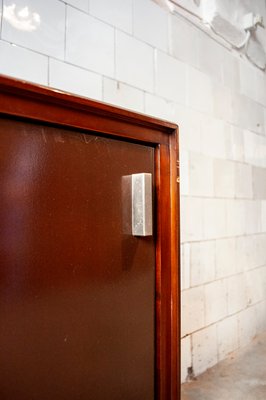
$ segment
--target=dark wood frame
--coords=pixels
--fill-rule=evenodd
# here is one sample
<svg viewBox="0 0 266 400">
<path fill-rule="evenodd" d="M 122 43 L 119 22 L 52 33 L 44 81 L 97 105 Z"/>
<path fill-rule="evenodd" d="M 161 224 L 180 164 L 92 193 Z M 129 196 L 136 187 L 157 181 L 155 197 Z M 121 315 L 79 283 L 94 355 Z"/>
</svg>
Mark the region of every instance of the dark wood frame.
<svg viewBox="0 0 266 400">
<path fill-rule="evenodd" d="M 5 116 L 49 123 L 57 126 L 73 128 L 89 132 L 97 132 L 105 135 L 148 145 L 153 146 L 155 150 L 157 221 L 156 254 L 156 400 L 178 400 L 180 395 L 180 311 L 179 268 L 180 264 L 179 237 L 179 216 L 178 127 L 171 123 L 135 113 L 69 94 L 2 76 L 0 76 L 0 117 Z"/>
</svg>

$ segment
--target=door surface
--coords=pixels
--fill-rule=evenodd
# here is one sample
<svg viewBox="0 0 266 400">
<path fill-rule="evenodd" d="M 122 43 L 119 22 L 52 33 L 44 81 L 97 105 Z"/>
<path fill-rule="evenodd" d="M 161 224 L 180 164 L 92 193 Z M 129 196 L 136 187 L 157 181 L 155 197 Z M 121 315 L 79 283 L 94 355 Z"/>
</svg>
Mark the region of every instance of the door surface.
<svg viewBox="0 0 266 400">
<path fill-rule="evenodd" d="M 122 176 L 145 171 L 154 174 L 154 151 L 153 147 L 57 127 L 3 118 L 0 122 L 0 286 L 0 400 L 153 400 L 155 375 L 155 250 L 154 237 L 134 237 L 123 232 Z"/>
</svg>

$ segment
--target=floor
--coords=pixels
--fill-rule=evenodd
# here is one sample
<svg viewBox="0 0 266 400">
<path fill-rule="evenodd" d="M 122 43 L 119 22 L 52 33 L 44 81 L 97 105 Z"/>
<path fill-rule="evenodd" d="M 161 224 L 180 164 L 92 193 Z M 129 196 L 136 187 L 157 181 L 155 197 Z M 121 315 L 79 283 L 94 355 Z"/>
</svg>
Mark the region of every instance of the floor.
<svg viewBox="0 0 266 400">
<path fill-rule="evenodd" d="M 221 362 L 217 365 L 210 369 L 193 381 L 182 385 L 181 390 L 182 394 L 180 399 L 185 400 L 266 400 L 266 332 L 253 340 L 252 344 L 240 351 L 233 353 L 228 359 Z"/>
</svg>

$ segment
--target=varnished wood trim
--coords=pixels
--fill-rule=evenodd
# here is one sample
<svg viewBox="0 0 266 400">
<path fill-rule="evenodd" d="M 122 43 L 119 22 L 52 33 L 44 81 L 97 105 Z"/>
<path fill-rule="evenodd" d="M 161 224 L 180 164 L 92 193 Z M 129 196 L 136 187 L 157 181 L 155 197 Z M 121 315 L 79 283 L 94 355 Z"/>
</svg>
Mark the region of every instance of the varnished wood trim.
<svg viewBox="0 0 266 400">
<path fill-rule="evenodd" d="M 44 87 L 5 77 L 0 75 L 0 117 L 19 118 L 82 130 L 86 133 L 97 132 L 105 135 L 150 145 L 155 147 L 155 154 L 157 221 L 156 252 L 156 400 L 180 400 L 180 292 L 179 273 L 180 266 L 179 225 L 179 188 L 177 184 L 178 175 L 176 165 L 178 154 L 178 129 L 176 125 L 171 123 L 121 109 L 105 104 Z"/>
</svg>

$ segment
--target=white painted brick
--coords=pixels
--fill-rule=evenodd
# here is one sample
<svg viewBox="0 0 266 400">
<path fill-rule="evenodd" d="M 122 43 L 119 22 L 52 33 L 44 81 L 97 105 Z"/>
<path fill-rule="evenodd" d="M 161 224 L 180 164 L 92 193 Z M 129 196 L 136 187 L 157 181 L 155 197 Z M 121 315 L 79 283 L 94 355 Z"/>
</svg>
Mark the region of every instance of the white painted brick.
<svg viewBox="0 0 266 400">
<path fill-rule="evenodd" d="M 89 8 L 89 1 L 91 0 L 61 0 L 61 1 L 81 10 L 88 12 Z"/>
<path fill-rule="evenodd" d="M 245 161 L 253 165 L 262 167 L 266 168 L 266 138 L 251 132 L 245 129 L 244 134 L 244 147 Z"/>
<path fill-rule="evenodd" d="M 185 150 L 180 152 L 180 194 L 183 195 L 188 195 L 189 193 L 189 153 Z"/>
<path fill-rule="evenodd" d="M 191 67 L 187 67 L 188 69 L 188 74 L 187 81 L 188 79 L 187 104 L 192 108 L 198 110 L 205 113 L 213 113 L 213 95 L 211 79 L 205 74 Z"/>
<path fill-rule="evenodd" d="M 190 254 L 191 276 L 191 286 L 196 286 L 212 281 L 215 277 L 215 254 L 216 250 L 215 241 L 211 241 L 197 242 L 190 244 Z"/>
<path fill-rule="evenodd" d="M 234 163 L 230 161 L 221 160 L 219 159 L 215 159 L 213 168 L 214 170 L 214 193 L 216 197 L 224 198 L 229 197 L 231 198 L 235 196 L 235 172 Z"/>
<path fill-rule="evenodd" d="M 237 163 L 235 165 L 235 193 L 237 198 L 252 198 L 252 169 L 249 165 Z"/>
<path fill-rule="evenodd" d="M 185 243 L 181 245 L 181 290 L 188 289 L 190 286 L 190 244 L 186 243 Z"/>
<path fill-rule="evenodd" d="M 218 321 L 224 318 L 227 314 L 227 305 L 226 286 L 224 280 L 219 280 L 213 282 L 206 285 L 204 289 L 205 295 L 205 321 L 206 325 L 208 325 Z"/>
<path fill-rule="evenodd" d="M 185 382 L 188 374 L 188 367 L 189 369 L 192 365 L 191 352 L 191 338 L 192 337 L 188 336 L 182 339 L 181 340 L 181 383 Z"/>
<path fill-rule="evenodd" d="M 259 201 L 246 200 L 245 204 L 245 208 L 246 224 L 245 230 L 247 234 L 250 234 L 259 233 L 261 229 L 260 227 L 261 223 L 261 209 L 261 205 Z"/>
<path fill-rule="evenodd" d="M 239 68 L 239 62 L 238 58 L 231 54 L 231 52 L 227 49 L 223 49 L 222 66 L 222 72 L 223 80 L 222 78 L 223 85 L 229 88 L 233 91 L 238 92 L 240 87 Z"/>
<path fill-rule="evenodd" d="M 85 70 L 50 58 L 49 65 L 49 86 L 73 93 L 83 96 L 88 97 L 99 100 L 103 99 L 102 98 L 102 79 L 100 75 Z"/>
<path fill-rule="evenodd" d="M 198 31 L 199 30 L 195 30 L 194 26 L 187 21 L 177 15 L 171 15 L 170 26 L 170 49 L 171 55 L 180 60 L 194 67 L 198 67 L 197 37 Z"/>
<path fill-rule="evenodd" d="M 247 295 L 246 290 L 245 279 L 243 274 L 238 274 L 236 275 L 231 277 L 226 280 L 227 291 L 228 301 L 228 312 L 229 314 L 233 314 L 242 310 L 247 307 Z"/>
<path fill-rule="evenodd" d="M 110 3 L 110 0 L 89 0 L 89 8 L 90 14 L 120 29 L 129 33 L 132 33 L 132 23 L 133 19 L 132 12 L 132 0 L 112 0 Z"/>
<path fill-rule="evenodd" d="M 226 148 L 227 146 L 227 151 L 226 151 L 228 159 L 230 159 L 236 161 L 243 162 L 244 160 L 244 138 L 243 131 L 240 129 L 236 127 L 230 125 L 229 127 L 227 124 L 225 128 L 227 133 L 228 133 L 226 137 L 227 139 Z"/>
<path fill-rule="evenodd" d="M 188 197 L 181 197 L 181 241 L 183 242 L 190 241 L 199 240 L 203 238 L 203 220 L 202 216 L 203 210 L 203 204 L 201 199 Z"/>
<path fill-rule="evenodd" d="M 4 0 L 3 4 L 5 12 L 5 17 L 2 21 L 2 39 L 29 49 L 58 58 L 63 59 L 64 55 L 65 14 L 65 5 L 61 2 L 53 0 L 48 0 L 44 1 L 40 0 L 27 0 L 26 5 L 24 0 Z M 29 22 L 27 26 L 23 24 L 18 15 L 25 8 L 25 4 L 28 8 L 29 18 L 32 18 L 32 22 Z M 38 14 L 41 23 L 33 23 L 33 13 Z M 14 7 L 14 11 L 15 17 L 9 17 L 12 12 L 12 7 Z M 16 29 L 19 23 L 20 29 Z"/>
<path fill-rule="evenodd" d="M 18 78 L 39 84 L 48 85 L 48 58 L 44 56 L 18 46 L 14 45 L 1 41 L 0 42 L 0 73 L 6 75 Z"/>
<path fill-rule="evenodd" d="M 152 92 L 153 91 L 154 77 L 153 70 L 154 72 L 153 59 L 153 49 L 144 43 L 122 32 L 117 31 L 116 38 L 116 75 L 118 80 L 122 81 L 138 88 Z"/>
<path fill-rule="evenodd" d="M 181 337 L 191 333 L 203 327 L 204 325 L 204 292 L 202 287 L 196 287 L 198 288 L 193 288 L 185 290 L 181 294 L 181 300 L 182 310 L 181 315 L 182 319 L 181 326 Z"/>
<path fill-rule="evenodd" d="M 257 94 L 256 75 L 257 75 L 256 68 L 249 63 L 249 62 L 245 60 L 241 60 L 239 61 L 240 81 L 240 93 L 254 100 L 255 102 L 257 99 Z"/>
<path fill-rule="evenodd" d="M 67 7 L 66 49 L 66 60 L 72 63 L 86 68 L 101 74 L 112 76 L 114 75 L 114 29 L 100 21 L 90 16 L 71 7 Z"/>
<path fill-rule="evenodd" d="M 186 69 L 185 64 L 166 54 L 162 52 L 158 51 L 156 54 L 156 94 L 170 100 L 174 101 L 178 103 L 185 104 L 186 94 Z"/>
<path fill-rule="evenodd" d="M 226 130 L 226 126 L 223 121 L 203 116 L 202 115 L 201 124 L 201 139 L 202 137 L 201 146 L 202 154 L 206 154 L 212 157 L 220 158 L 225 159 L 227 156 L 227 148 L 226 143 L 228 142 L 228 138 L 230 133 Z"/>
<path fill-rule="evenodd" d="M 214 115 L 215 117 L 227 122 L 232 122 L 233 120 L 232 105 L 233 100 L 232 96 L 231 91 L 230 89 L 217 83 L 216 82 L 213 86 L 214 109 Z"/>
<path fill-rule="evenodd" d="M 218 353 L 218 360 L 220 361 L 224 359 L 232 352 L 238 348 L 238 321 L 237 316 L 231 316 L 233 317 L 228 317 L 224 320 L 218 323 L 217 326 Z"/>
<path fill-rule="evenodd" d="M 228 238 L 230 239 L 225 239 L 217 240 L 216 243 L 216 278 L 220 278 L 232 275 L 237 272 L 236 271 L 236 245 L 235 238 Z"/>
<path fill-rule="evenodd" d="M 249 344 L 255 336 L 257 332 L 257 321 L 256 308 L 254 307 L 250 307 L 241 312 L 238 317 L 239 323 L 239 339 L 240 347 L 243 347 Z"/>
<path fill-rule="evenodd" d="M 230 236 L 239 235 L 243 235 L 245 232 L 245 213 L 246 209 L 245 206 L 245 201 L 243 200 L 227 200 L 226 205 L 226 215 L 227 235 Z"/>
<path fill-rule="evenodd" d="M 105 102 L 125 108 L 140 112 L 143 112 L 144 108 L 144 93 L 141 91 L 135 88 L 109 78 L 103 77 L 103 99 Z"/>
<path fill-rule="evenodd" d="M 248 305 L 254 304 L 260 302 L 264 300 L 265 293 L 264 292 L 265 287 L 264 286 L 263 276 L 265 276 L 265 267 L 260 267 L 262 268 L 257 268 L 253 270 L 246 272 L 246 276 L 245 274 L 246 279 L 247 299 Z"/>
<path fill-rule="evenodd" d="M 261 230 L 262 232 L 266 232 L 266 200 L 263 200 L 261 203 Z"/>
<path fill-rule="evenodd" d="M 197 375 L 203 373 L 207 369 L 211 367 L 216 364 L 218 360 L 217 353 L 218 353 L 217 348 L 217 338 L 216 325 L 213 325 L 193 334 L 192 337 L 192 356 L 194 373 Z"/>
<path fill-rule="evenodd" d="M 145 42 L 155 47 L 164 51 L 168 51 L 168 13 L 161 7 L 150 0 L 133 0 L 133 32 L 136 37 Z"/>
<path fill-rule="evenodd" d="M 195 153 L 190 153 L 189 168 L 189 191 L 190 195 L 201 196 L 206 196 L 210 197 L 213 196 L 213 187 L 214 183 L 213 182 L 214 178 L 213 177 L 213 163 L 212 159 L 203 155 Z"/>
<path fill-rule="evenodd" d="M 222 58 L 223 54 L 221 46 L 217 45 L 217 42 L 208 35 L 201 31 L 197 31 L 197 37 L 199 48 L 199 68 L 205 73 L 220 82 L 222 78 Z"/>
<path fill-rule="evenodd" d="M 168 101 L 164 99 L 154 95 L 153 94 L 145 93 L 145 113 L 146 113 L 155 117 L 160 118 L 177 123 L 179 123 L 180 122 L 175 120 L 175 113 L 176 105 L 172 101 Z"/>
<path fill-rule="evenodd" d="M 212 239 L 226 236 L 226 203 L 224 200 L 216 199 L 207 199 L 203 201 L 203 233 L 205 239 Z"/>
</svg>

